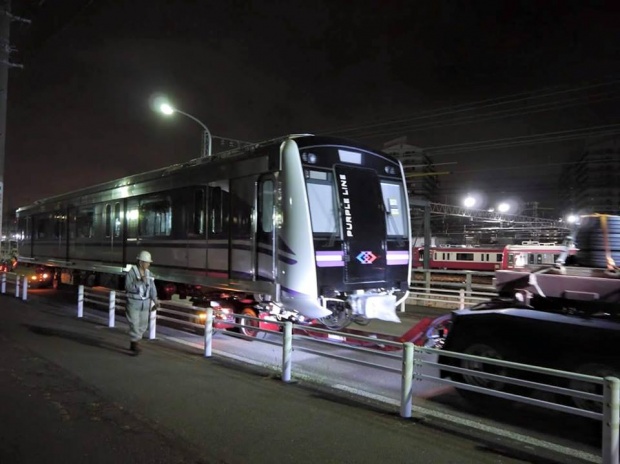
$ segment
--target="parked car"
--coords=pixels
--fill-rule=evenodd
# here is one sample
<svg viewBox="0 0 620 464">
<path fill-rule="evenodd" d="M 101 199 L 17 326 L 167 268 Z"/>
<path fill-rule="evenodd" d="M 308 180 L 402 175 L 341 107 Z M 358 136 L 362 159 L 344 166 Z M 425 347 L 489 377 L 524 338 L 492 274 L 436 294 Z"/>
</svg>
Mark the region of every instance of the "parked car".
<svg viewBox="0 0 620 464">
<path fill-rule="evenodd" d="M 22 277 L 26 277 L 28 280 L 30 288 L 37 288 L 52 287 L 53 281 L 53 275 L 45 266 L 31 265 L 19 263 L 15 267 L 12 272 L 14 272 Z"/>
</svg>

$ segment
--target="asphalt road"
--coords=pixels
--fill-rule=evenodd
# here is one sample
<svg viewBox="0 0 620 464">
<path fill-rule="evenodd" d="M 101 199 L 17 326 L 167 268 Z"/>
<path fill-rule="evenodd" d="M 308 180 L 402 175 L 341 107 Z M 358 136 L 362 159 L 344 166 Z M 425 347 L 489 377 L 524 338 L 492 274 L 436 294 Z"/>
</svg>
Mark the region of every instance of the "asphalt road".
<svg viewBox="0 0 620 464">
<path fill-rule="evenodd" d="M 542 455 L 535 450 L 481 433 L 473 435 L 444 428 L 440 423 L 421 418 L 405 420 L 368 402 L 300 383 L 284 384 L 269 374 L 225 359 L 205 359 L 195 350 L 161 340 L 146 343 L 145 352 L 139 357 L 131 356 L 124 327 L 110 329 L 93 320 L 79 320 L 65 306 L 35 298 L 25 303 L 8 296 L 0 296 L 3 321 L 0 325 L 0 354 L 2 374 L 0 384 L 3 406 L 0 410 L 0 463 L 78 462 L 99 463 L 270 463 L 278 462 L 365 463 L 387 462 L 398 463 L 548 463 L 565 461 Z"/>
</svg>

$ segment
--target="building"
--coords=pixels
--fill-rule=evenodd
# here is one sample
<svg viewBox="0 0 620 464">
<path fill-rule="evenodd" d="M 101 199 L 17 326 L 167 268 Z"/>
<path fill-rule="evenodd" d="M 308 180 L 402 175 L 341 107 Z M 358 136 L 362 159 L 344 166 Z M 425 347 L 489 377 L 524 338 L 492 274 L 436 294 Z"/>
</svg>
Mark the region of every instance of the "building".
<svg viewBox="0 0 620 464">
<path fill-rule="evenodd" d="M 560 178 L 561 206 L 563 214 L 575 213 L 580 214 L 598 213 L 615 214 L 620 214 L 620 137 L 612 137 L 589 142 L 581 153 L 575 156 L 572 162 L 564 168 Z"/>
<path fill-rule="evenodd" d="M 405 175 L 407 179 L 408 189 L 410 199 L 432 201 L 437 201 L 439 186 L 438 174 L 432 162 L 423 149 L 406 143 L 408 137 L 404 136 L 385 143 L 382 150 L 387 153 L 396 156 L 403 164 Z"/>
</svg>

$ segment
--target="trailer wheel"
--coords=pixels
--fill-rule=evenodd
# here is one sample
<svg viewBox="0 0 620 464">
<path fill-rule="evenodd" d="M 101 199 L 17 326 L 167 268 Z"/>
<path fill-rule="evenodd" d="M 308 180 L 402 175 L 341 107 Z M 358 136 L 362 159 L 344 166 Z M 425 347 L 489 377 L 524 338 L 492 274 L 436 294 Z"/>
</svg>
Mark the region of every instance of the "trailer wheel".
<svg viewBox="0 0 620 464">
<path fill-rule="evenodd" d="M 239 332 L 247 337 L 254 338 L 264 338 L 267 334 L 264 332 L 257 330 L 259 326 L 259 322 L 255 320 L 248 319 L 242 318 L 238 318 L 238 322 L 241 326 L 239 328 Z M 255 310 L 251 308 L 244 308 L 241 313 L 241 314 L 245 316 L 258 317 L 258 316 Z"/>
<path fill-rule="evenodd" d="M 580 374 L 589 375 L 599 377 L 620 377 L 620 369 L 614 367 L 604 362 L 592 362 L 580 364 L 575 371 Z M 577 390 L 598 395 L 602 395 L 604 386 L 581 380 L 569 380 L 569 388 L 573 390 Z M 578 408 L 596 412 L 602 412 L 602 403 L 592 400 L 582 398 L 572 397 L 570 401 Z"/>
<path fill-rule="evenodd" d="M 510 350 L 498 341 L 490 341 L 486 342 L 474 342 L 461 351 L 465 354 L 498 360 L 512 360 L 510 354 Z M 460 374 L 463 382 L 469 385 L 490 389 L 498 391 L 523 394 L 522 390 L 517 392 L 517 388 L 503 381 L 483 378 L 474 375 Z M 509 368 L 497 365 L 489 364 L 483 361 L 462 359 L 460 362 L 460 367 L 468 370 L 502 376 L 514 376 Z M 464 389 L 457 388 L 458 392 L 467 400 L 479 406 L 493 407 L 499 402 L 507 401 L 497 397 Z"/>
</svg>

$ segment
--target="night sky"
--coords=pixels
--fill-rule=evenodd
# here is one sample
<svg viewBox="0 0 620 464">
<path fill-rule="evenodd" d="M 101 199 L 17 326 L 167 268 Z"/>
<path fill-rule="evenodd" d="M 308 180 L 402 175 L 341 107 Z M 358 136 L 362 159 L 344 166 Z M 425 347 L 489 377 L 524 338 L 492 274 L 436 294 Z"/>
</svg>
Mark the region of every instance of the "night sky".
<svg viewBox="0 0 620 464">
<path fill-rule="evenodd" d="M 619 124 L 620 70 L 620 12 L 613 2 L 537 1 L 385 1 L 379 2 L 309 1 L 161 1 L 13 0 L 13 13 L 33 20 L 31 25 L 12 24 L 12 44 L 19 49 L 11 58 L 25 67 L 10 71 L 5 178 L 5 208 L 15 208 L 45 197 L 200 156 L 201 127 L 181 114 L 169 120 L 149 108 L 154 98 L 166 95 L 175 106 L 205 122 L 213 135 L 255 142 L 291 133 L 324 133 L 346 136 L 380 149 L 387 140 L 406 135 L 410 144 L 425 148 L 519 137 Z M 491 197 L 509 196 L 554 205 L 560 168 L 582 149 L 586 140 L 582 137 L 562 142 L 544 143 L 432 154 L 437 163 L 456 163 L 437 168 L 453 172 L 441 178 L 445 202 L 454 203 L 463 193 L 476 188 Z M 220 141 L 214 139 L 214 151 L 221 150 Z"/>
</svg>

